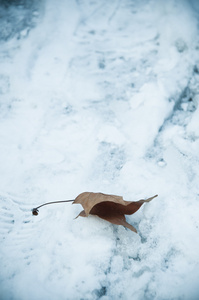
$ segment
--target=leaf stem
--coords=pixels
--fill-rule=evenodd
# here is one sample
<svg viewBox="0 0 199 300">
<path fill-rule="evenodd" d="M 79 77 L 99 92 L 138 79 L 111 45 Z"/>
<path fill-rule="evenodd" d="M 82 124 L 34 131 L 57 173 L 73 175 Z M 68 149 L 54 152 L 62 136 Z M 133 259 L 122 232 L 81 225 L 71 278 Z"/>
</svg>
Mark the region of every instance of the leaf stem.
<svg viewBox="0 0 199 300">
<path fill-rule="evenodd" d="M 32 209 L 32 214 L 34 215 L 38 215 L 39 210 L 38 209 L 46 205 L 59 203 L 70 202 L 75 201 L 73 200 L 59 200 L 57 201 L 56 201 L 45 203 L 37 207 Z"/>
</svg>

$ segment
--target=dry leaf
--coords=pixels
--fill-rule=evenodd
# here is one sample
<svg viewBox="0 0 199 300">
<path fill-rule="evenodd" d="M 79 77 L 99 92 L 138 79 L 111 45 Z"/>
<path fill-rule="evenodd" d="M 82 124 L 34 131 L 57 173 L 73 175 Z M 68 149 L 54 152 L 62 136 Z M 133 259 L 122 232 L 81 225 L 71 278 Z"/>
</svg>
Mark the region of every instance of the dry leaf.
<svg viewBox="0 0 199 300">
<path fill-rule="evenodd" d="M 132 201 L 127 201 L 123 200 L 123 197 L 119 196 L 103 194 L 103 193 L 84 192 L 77 196 L 72 204 L 76 204 L 78 203 L 82 205 L 84 209 L 78 216 L 86 217 L 90 214 L 92 215 L 96 215 L 101 218 L 114 224 L 118 225 L 122 225 L 126 227 L 135 232 L 138 232 L 133 226 L 126 222 L 125 214 L 130 215 L 134 213 L 141 207 L 143 203 L 148 202 L 159 195 L 156 195 L 152 197 L 145 200 L 140 200 L 136 202 Z"/>
</svg>

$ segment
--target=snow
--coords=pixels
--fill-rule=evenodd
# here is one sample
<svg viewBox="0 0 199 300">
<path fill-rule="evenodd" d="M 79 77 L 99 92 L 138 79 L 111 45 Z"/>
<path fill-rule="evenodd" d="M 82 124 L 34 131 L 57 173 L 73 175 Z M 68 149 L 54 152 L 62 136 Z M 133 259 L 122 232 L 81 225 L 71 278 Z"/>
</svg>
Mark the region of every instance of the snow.
<svg viewBox="0 0 199 300">
<path fill-rule="evenodd" d="M 199 108 L 199 51 L 198 26 L 199 8 L 198 1 L 153 0 L 125 1 L 68 0 L 31 2 L 23 1 L 2 2 L 0 9 L 0 119 L 0 163 L 1 167 L 0 190 L 0 300 L 79 299 L 131 299 L 135 300 L 150 299 L 197 300 L 199 296 L 199 222 L 198 218 L 199 134 L 198 126 Z M 31 209 L 43 203 L 56 200 L 73 199 L 83 191 L 100 192 L 123 196 L 125 200 L 133 201 L 159 194 L 158 198 L 144 205 L 136 214 L 127 217 L 127 221 L 138 229 L 138 234 L 92 216 L 74 219 L 82 209 L 80 205 L 60 204 L 41 208 L 38 217 L 32 216 Z"/>
</svg>

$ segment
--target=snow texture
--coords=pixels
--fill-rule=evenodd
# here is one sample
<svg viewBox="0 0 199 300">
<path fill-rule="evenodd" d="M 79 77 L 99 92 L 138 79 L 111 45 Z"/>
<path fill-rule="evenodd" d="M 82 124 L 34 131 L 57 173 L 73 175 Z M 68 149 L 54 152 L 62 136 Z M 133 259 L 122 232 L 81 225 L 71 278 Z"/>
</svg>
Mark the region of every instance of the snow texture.
<svg viewBox="0 0 199 300">
<path fill-rule="evenodd" d="M 0 163 L 1 167 L 0 190 L 0 300 L 96 300 L 122 299 L 145 300 L 199 300 L 199 194 L 198 190 L 199 164 L 199 1 L 155 0 L 75 0 L 12 1 L 1 1 L 0 10 Z M 125 200 L 133 201 L 159 194 L 158 198 L 144 205 L 136 214 L 127 217 L 127 221 L 137 228 L 138 234 L 94 217 L 74 219 L 81 210 L 80 205 L 60 204 L 41 208 L 38 217 L 32 216 L 31 209 L 45 202 L 57 200 L 73 199 L 83 191 L 101 192 L 123 196 Z"/>
</svg>

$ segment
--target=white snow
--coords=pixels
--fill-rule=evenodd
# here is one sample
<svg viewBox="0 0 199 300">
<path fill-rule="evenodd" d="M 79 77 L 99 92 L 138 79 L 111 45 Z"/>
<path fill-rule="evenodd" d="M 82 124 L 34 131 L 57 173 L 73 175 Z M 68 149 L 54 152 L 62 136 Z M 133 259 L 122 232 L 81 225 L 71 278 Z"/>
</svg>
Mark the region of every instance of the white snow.
<svg viewBox="0 0 199 300">
<path fill-rule="evenodd" d="M 199 300 L 199 197 L 198 189 L 199 167 L 199 38 L 199 1 L 116 0 L 112 1 L 82 0 L 49 0 L 27 5 L 17 5 L 18 1 L 5 7 L 1 3 L 0 10 L 0 162 L 1 167 L 0 188 L 0 300 L 55 300 L 82 299 L 179 300 Z M 125 200 L 133 201 L 159 194 L 158 198 L 144 205 L 136 214 L 127 217 L 127 221 L 137 228 L 138 235 L 120 226 L 113 225 L 94 216 L 74 219 L 82 209 L 79 205 L 61 204 L 41 208 L 38 217 L 32 216 L 31 209 L 43 203 L 56 200 L 73 199 L 83 191 L 101 192 L 123 196 Z"/>
</svg>

